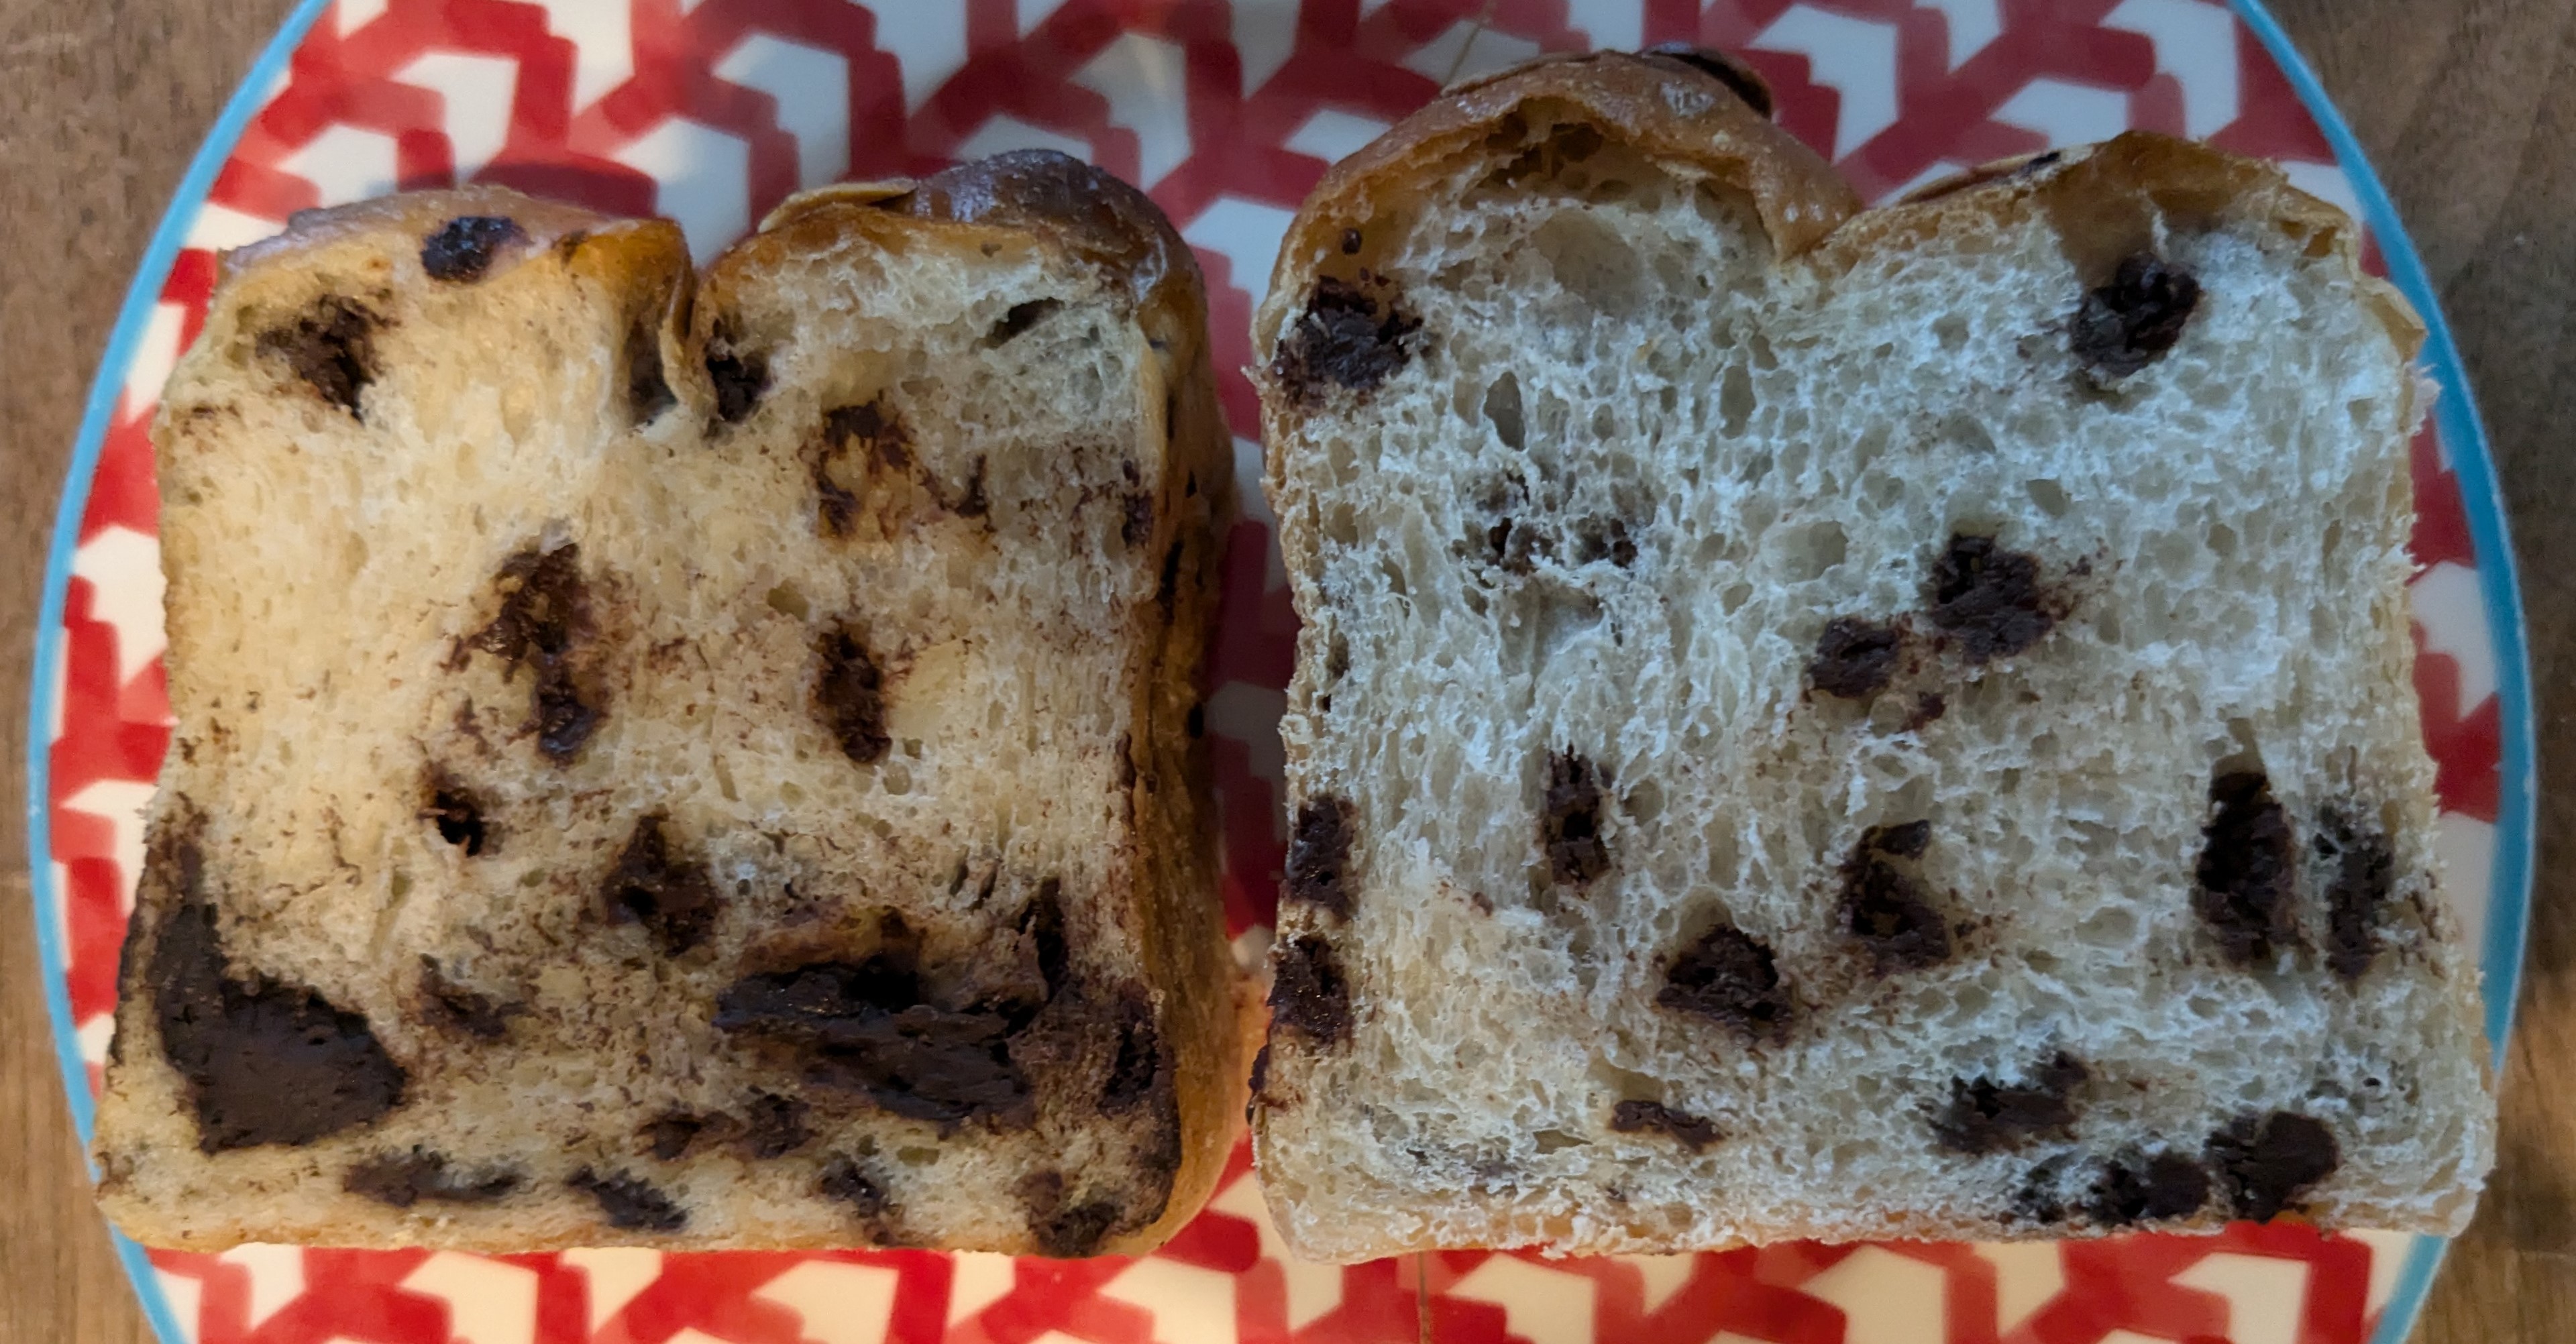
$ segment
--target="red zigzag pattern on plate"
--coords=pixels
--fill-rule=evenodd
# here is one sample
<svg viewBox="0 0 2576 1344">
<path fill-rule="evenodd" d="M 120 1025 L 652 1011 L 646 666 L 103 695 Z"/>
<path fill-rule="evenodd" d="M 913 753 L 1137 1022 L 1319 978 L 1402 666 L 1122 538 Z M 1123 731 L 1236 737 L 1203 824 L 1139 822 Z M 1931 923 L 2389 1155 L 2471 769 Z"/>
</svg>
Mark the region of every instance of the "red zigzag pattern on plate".
<svg viewBox="0 0 2576 1344">
<path fill-rule="evenodd" d="M 301 207 L 472 176 L 627 213 L 671 213 L 710 251 L 798 187 L 845 176 L 910 174 L 1017 144 L 1057 144 L 1145 184 L 1199 249 L 1222 369 L 1248 363 L 1250 314 L 1289 214 L 1328 165 L 1460 75 L 1549 50 L 1691 38 L 1744 51 L 1779 90 L 1783 121 L 1880 198 L 1957 166 L 2140 125 L 2287 160 L 2302 186 L 2350 200 L 2325 144 L 2281 75 L 2223 7 L 2200 0 L 1621 0 L 968 0 L 862 6 L 834 0 L 546 0 L 346 0 L 314 29 L 226 164 L 171 273 L 93 478 L 65 608 L 62 725 L 52 744 L 52 812 L 72 1014 L 93 1063 L 103 1050 L 142 797 L 166 744 L 148 417 L 161 375 L 201 324 L 218 248 L 252 240 Z M 205 1344 L 472 1340 L 474 1344 L 790 1344 L 794 1341 L 1403 1341 L 1425 1328 L 1461 1344 L 1687 1338 L 1816 1343 L 1925 1338 L 2077 1344 L 2114 1338 L 2358 1341 L 2387 1286 L 2394 1250 L 2287 1228 L 2236 1228 L 2215 1241 L 2137 1236 L 2032 1253 L 1956 1246 L 1791 1247 L 1659 1260 L 1550 1261 L 1515 1255 L 1453 1254 L 1339 1269 L 1284 1261 L 1238 1146 L 1215 1206 L 1153 1258 L 1068 1264 L 913 1252 L 664 1256 L 635 1251 L 504 1258 L 253 1249 L 218 1257 L 155 1253 L 175 1311 Z M 1295 638 L 1264 515 L 1254 512 L 1233 536 L 1209 705 L 1226 831 L 1228 917 L 1238 932 L 1267 924 L 1280 865 L 1275 720 Z M 2447 808 L 2480 822 L 2496 817 L 2499 724 L 2482 613 L 2420 612 L 2418 683 Z M 2475 568 L 2457 487 L 2430 429 L 2416 445 L 2420 563 Z M 2305 1305 L 2268 1335 L 2257 1302 L 2276 1270 Z M 1223 396 L 1238 437 L 1257 435 L 1250 386 L 1229 372 Z"/>
</svg>

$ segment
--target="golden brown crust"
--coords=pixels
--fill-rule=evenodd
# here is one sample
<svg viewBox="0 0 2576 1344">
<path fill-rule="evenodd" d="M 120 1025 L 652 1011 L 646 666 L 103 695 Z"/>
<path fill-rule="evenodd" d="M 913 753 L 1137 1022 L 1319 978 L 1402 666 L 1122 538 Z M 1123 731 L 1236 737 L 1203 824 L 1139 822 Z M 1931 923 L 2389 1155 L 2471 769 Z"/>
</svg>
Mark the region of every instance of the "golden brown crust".
<svg viewBox="0 0 2576 1344">
<path fill-rule="evenodd" d="M 676 226 L 665 220 L 622 220 L 573 205 L 536 198 L 499 186 L 471 185 L 452 189 L 408 193 L 295 212 L 282 233 L 226 253 L 222 260 L 225 277 L 252 266 L 267 266 L 341 242 L 388 233 L 412 235 L 426 242 L 445 223 L 468 216 L 505 217 L 518 224 L 526 239 L 505 246 L 501 255 L 525 255 L 556 245 L 564 236 L 603 229 L 676 233 Z"/>
<path fill-rule="evenodd" d="M 2132 131 L 2104 143 L 1987 163 L 1919 189 L 1893 205 L 1855 215 L 1818 248 L 1813 259 L 1821 267 L 1840 270 L 1871 251 L 1910 236 L 1987 232 L 2008 214 L 2031 205 L 2045 211 L 2080 279 L 2089 286 L 2104 283 L 2120 259 L 2145 247 L 2155 227 L 2192 232 L 2247 225 L 2276 230 L 2312 250 L 2341 256 L 2394 343 L 2411 359 L 2425 336 L 2421 321 L 2391 286 L 2361 270 L 2354 223 L 2341 210 L 2291 186 L 2276 165 L 2151 132 Z"/>
<path fill-rule="evenodd" d="M 1554 120 L 1588 122 L 1669 169 L 1747 192 L 1778 256 L 1802 253 L 1860 207 L 1858 197 L 1822 158 L 1767 120 L 1730 83 L 1674 57 L 1600 52 L 1539 59 L 1486 79 L 1464 82 L 1331 169 L 1310 194 L 1283 242 L 1255 333 L 1260 361 L 1266 362 L 1289 306 L 1303 302 L 1310 277 L 1336 257 L 1341 236 L 1449 174 L 1458 164 L 1492 156 L 1501 147 L 1487 142 L 1530 109 L 1552 104 Z"/>
<path fill-rule="evenodd" d="M 842 218 L 853 208 L 873 209 L 891 217 L 938 224 L 1012 229 L 1038 236 L 1112 278 L 1135 297 L 1140 322 L 1156 341 L 1198 345 L 1204 334 L 1204 288 L 1193 254 L 1157 206 L 1140 190 L 1113 175 L 1057 151 L 1032 148 L 951 167 L 920 180 L 896 179 L 837 185 L 799 194 L 778 207 L 762 223 L 763 234 L 816 220 Z"/>
</svg>

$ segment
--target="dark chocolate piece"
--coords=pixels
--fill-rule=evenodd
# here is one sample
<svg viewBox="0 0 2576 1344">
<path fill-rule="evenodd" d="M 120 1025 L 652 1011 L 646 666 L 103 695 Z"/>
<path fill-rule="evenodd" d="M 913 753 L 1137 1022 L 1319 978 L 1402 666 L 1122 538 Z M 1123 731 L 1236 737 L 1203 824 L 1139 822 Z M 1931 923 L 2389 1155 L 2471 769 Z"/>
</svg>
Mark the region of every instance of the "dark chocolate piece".
<svg viewBox="0 0 2576 1344">
<path fill-rule="evenodd" d="M 2097 1226 L 2116 1228 L 2187 1217 L 2205 1207 L 2212 1188 L 2208 1169 L 2188 1156 L 2162 1151 L 2151 1156 L 2134 1156 L 2105 1163 L 2088 1194 L 2084 1212 Z"/>
<path fill-rule="evenodd" d="M 2229 961 L 2240 966 L 2257 966 L 2299 942 L 2294 896 L 2295 871 L 2288 814 L 2270 793 L 2267 776 L 2259 771 L 2239 771 L 2214 778 L 2208 793 L 2215 812 L 2203 832 L 2204 846 L 2197 862 L 2194 907 Z"/>
<path fill-rule="evenodd" d="M 255 344 L 260 355 L 282 361 L 290 372 L 324 400 L 363 420 L 362 393 L 378 374 L 373 338 L 382 321 L 373 311 L 349 298 L 326 295 L 286 324 L 261 333 Z"/>
<path fill-rule="evenodd" d="M 872 764 L 884 758 L 892 743 L 887 727 L 882 674 L 856 627 L 844 622 L 825 631 L 817 641 L 818 670 L 814 692 L 817 711 L 844 753 L 856 764 Z"/>
<path fill-rule="evenodd" d="M 386 1153 L 351 1166 L 344 1174 L 342 1185 L 345 1191 L 398 1208 L 408 1208 L 423 1200 L 442 1203 L 477 1204 L 497 1201 L 518 1188 L 524 1179 L 520 1173 L 502 1167 L 468 1173 L 457 1169 L 442 1155 L 416 1145 L 405 1152 Z"/>
<path fill-rule="evenodd" d="M 1699 1116 L 1668 1107 L 1661 1103 L 1647 1100 L 1622 1100 L 1615 1105 L 1611 1125 L 1614 1131 L 1623 1133 L 1660 1132 L 1668 1135 L 1696 1152 L 1704 1149 L 1721 1137 L 1713 1122 Z"/>
<path fill-rule="evenodd" d="M 1734 1028 L 1748 1038 L 1777 1040 L 1785 1036 L 1793 1010 L 1792 999 L 1777 970 L 1771 947 L 1730 924 L 1716 925 L 1673 958 L 1655 1001 L 1659 1007 L 1705 1017 Z"/>
<path fill-rule="evenodd" d="M 638 819 L 619 858 L 602 885 L 602 909 L 611 923 L 642 923 L 665 956 L 679 956 L 703 942 L 721 909 L 720 899 L 702 864 L 694 855 L 675 851 L 666 835 L 667 813 L 653 812 Z"/>
<path fill-rule="evenodd" d="M 2339 1146 L 2331 1130 L 2313 1117 L 2285 1111 L 2274 1111 L 2264 1116 L 2242 1115 L 2208 1137 L 2204 1157 L 2217 1174 L 2235 1217 L 2261 1222 L 2298 1207 L 2299 1197 L 2337 1170 L 2340 1159 Z"/>
<path fill-rule="evenodd" d="M 602 1176 L 585 1166 L 568 1179 L 567 1185 L 591 1195 L 611 1227 L 626 1230 L 657 1232 L 675 1232 L 686 1225 L 688 1214 L 661 1191 L 624 1171 Z"/>
<path fill-rule="evenodd" d="M 2039 578 L 2038 560 L 2031 554 L 2005 549 L 1992 537 L 1955 534 L 1934 563 L 1927 584 L 1931 619 L 1938 628 L 1955 638 L 1969 662 L 1979 664 L 2020 653 L 2050 633 L 2059 616 Z"/>
<path fill-rule="evenodd" d="M 1551 752 L 1540 818 L 1540 843 L 1555 882 L 1585 887 L 1608 871 L 1611 860 L 1600 830 L 1602 795 L 1600 772 L 1589 759 L 1569 751 Z"/>
<path fill-rule="evenodd" d="M 1285 897 L 1347 920 L 1353 912 L 1354 894 L 1350 887 L 1350 852 L 1353 839 L 1353 809 L 1345 799 L 1324 794 L 1307 800 L 1301 805 L 1291 835 L 1285 863 Z"/>
<path fill-rule="evenodd" d="M 2393 896 L 2395 859 L 2386 835 L 2342 809 L 2329 809 L 2322 818 L 2313 845 L 2319 861 L 2327 867 L 2325 895 L 2328 915 L 2326 958 L 2329 969 L 2348 983 L 2359 980 L 2374 964 L 2383 944 L 2382 913 Z"/>
<path fill-rule="evenodd" d="M 236 978 L 219 943 L 214 909 L 196 892 L 202 865 L 193 846 L 184 846 L 181 901 L 155 928 L 149 970 L 153 1010 L 164 1053 L 181 1078 L 206 1154 L 269 1144 L 300 1145 L 371 1122 L 402 1104 L 407 1083 L 405 1072 L 386 1052 L 362 1015 L 341 1009 L 310 989 L 275 983 L 258 974 Z"/>
<path fill-rule="evenodd" d="M 2200 298 L 2200 285 L 2190 273 L 2147 251 L 2120 260 L 2110 283 L 2087 292 L 2068 328 L 2072 351 L 2098 378 L 2115 379 L 2132 374 L 2161 358 L 2177 344 Z"/>
<path fill-rule="evenodd" d="M 2008 1082 L 1988 1077 L 1951 1079 L 1949 1100 L 1930 1120 L 1939 1146 L 1946 1151 L 1974 1156 L 2018 1147 L 2037 1137 L 2064 1137 L 2077 1119 L 2076 1091 L 2091 1077 L 2088 1067 L 2062 1050 L 2030 1071 L 2022 1081 Z"/>
<path fill-rule="evenodd" d="M 1349 986 L 1329 941 L 1310 933 L 1279 943 L 1273 953 L 1274 983 L 1268 1000 L 1274 1028 L 1286 1026 L 1325 1046 L 1342 1043 L 1352 1035 L 1353 1018 Z"/>
<path fill-rule="evenodd" d="M 1847 930 L 1870 954 L 1875 974 L 1926 968 L 1943 962 L 1952 954 L 1951 930 L 1921 880 L 1898 862 L 1920 858 L 1929 840 L 1929 822 L 1917 821 L 1900 825 L 1869 828 L 1842 867 L 1841 908 Z"/>
<path fill-rule="evenodd" d="M 502 247 L 526 240 L 525 230 L 513 219 L 502 216 L 460 216 L 449 220 L 424 241 L 419 255 L 422 268 L 434 282 L 469 283 L 483 279 Z"/>
<path fill-rule="evenodd" d="M 1903 632 L 1897 625 L 1848 616 L 1832 618 L 1819 638 L 1815 652 L 1806 669 L 1810 685 L 1826 694 L 1849 699 L 1865 698 L 1886 687 L 1893 679 L 1902 650 Z"/>
<path fill-rule="evenodd" d="M 1304 311 L 1299 315 L 1271 364 L 1271 371 L 1294 400 L 1312 406 L 1335 386 L 1365 395 L 1405 366 L 1421 322 L 1384 294 L 1385 284 L 1364 272 L 1359 283 L 1328 276 L 1319 279 Z"/>
<path fill-rule="evenodd" d="M 1016 1023 L 999 1010 L 952 1010 L 928 1003 L 911 959 L 898 946 L 859 963 L 829 962 L 740 979 L 721 994 L 714 1023 L 721 1030 L 764 1038 L 794 1048 L 815 1084 L 856 1092 L 889 1112 L 951 1126 L 981 1116 L 1012 1124 L 1028 1119 L 1030 1087 L 1007 1050 Z"/>
</svg>

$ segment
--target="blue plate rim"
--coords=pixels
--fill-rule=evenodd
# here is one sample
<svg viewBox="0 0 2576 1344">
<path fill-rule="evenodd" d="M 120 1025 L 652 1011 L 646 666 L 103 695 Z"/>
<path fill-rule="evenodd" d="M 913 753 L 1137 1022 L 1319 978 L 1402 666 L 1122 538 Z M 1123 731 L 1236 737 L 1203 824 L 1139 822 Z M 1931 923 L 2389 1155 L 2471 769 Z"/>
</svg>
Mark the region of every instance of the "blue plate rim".
<svg viewBox="0 0 2576 1344">
<path fill-rule="evenodd" d="M 2396 285 L 2427 323 L 2426 362 L 2441 391 L 2433 413 L 2461 487 L 2497 669 L 2502 754 L 2501 787 L 2484 947 L 2485 1030 L 2499 1073 L 2518 995 L 2527 930 L 2536 820 L 2536 734 L 2518 570 L 2487 438 L 2438 295 L 2382 182 L 2323 85 L 2261 0 L 2228 0 L 2231 9 L 2286 77 L 2334 151 Z M 330 0 L 300 0 L 225 104 L 193 157 L 137 266 L 90 388 L 51 532 L 31 667 L 28 727 L 26 831 L 42 985 L 66 1099 L 83 1146 L 91 1139 L 96 1116 L 63 982 L 49 971 L 63 961 L 50 840 L 50 752 L 64 601 L 94 471 L 132 359 L 175 261 L 225 162 Z M 2401 1344 L 2419 1315 L 2447 1242 L 2419 1235 L 2410 1246 L 2372 1344 Z M 114 1247 L 157 1337 L 172 1344 L 188 1340 L 143 1249 L 110 1226 Z"/>
<path fill-rule="evenodd" d="M 2230 0 L 2232 9 L 2281 70 L 2327 140 L 2354 190 L 2393 282 L 2427 324 L 2424 358 L 2440 390 L 2433 413 L 2458 482 L 2478 564 L 2479 583 L 2496 660 L 2501 735 L 2500 792 L 2484 945 L 2480 954 L 2486 1032 L 2499 1081 L 2519 988 L 2527 937 L 2536 823 L 2536 731 L 2517 563 L 2489 444 L 2439 294 L 2373 165 L 2315 73 L 2261 0 Z M 2403 1344 L 2420 1315 L 2448 1242 L 2440 1237 L 2416 1236 L 2408 1249 L 2372 1344 Z"/>
</svg>

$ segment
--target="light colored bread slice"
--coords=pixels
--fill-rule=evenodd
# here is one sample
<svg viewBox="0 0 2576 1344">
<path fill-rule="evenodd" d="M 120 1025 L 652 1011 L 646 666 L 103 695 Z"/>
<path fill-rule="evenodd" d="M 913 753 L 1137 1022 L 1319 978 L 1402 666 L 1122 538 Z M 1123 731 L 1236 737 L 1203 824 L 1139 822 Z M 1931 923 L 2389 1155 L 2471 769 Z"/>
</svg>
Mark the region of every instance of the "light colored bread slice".
<svg viewBox="0 0 2576 1344">
<path fill-rule="evenodd" d="M 1290 230 L 1257 328 L 1271 480 L 1303 631 L 1285 726 L 1294 837 L 1253 1119 L 1261 1180 L 1290 1244 L 1333 1261 L 1452 1246 L 1653 1253 L 1791 1238 L 2036 1238 L 2295 1215 L 2329 1226 L 2457 1232 L 2493 1154 L 2475 970 L 2439 890 L 2431 769 L 2417 732 L 2405 592 L 2418 325 L 2392 291 L 2357 268 L 2353 225 L 2258 164 L 2151 135 L 2030 159 L 1874 212 L 1732 90 L 1714 57 L 1559 58 L 1454 91 L 1327 175 Z"/>
<path fill-rule="evenodd" d="M 901 182 L 799 197 L 695 280 L 674 226 L 600 219 L 493 190 L 402 197 L 298 219 L 283 238 L 236 255 L 158 422 L 176 734 L 156 804 L 96 1147 L 109 1214 L 145 1243 L 210 1249 L 242 1240 L 523 1249 L 620 1242 L 686 1247 L 908 1245 L 1070 1255 L 1151 1247 L 1195 1210 L 1216 1177 L 1240 1095 L 1235 1002 L 1187 732 L 1230 484 L 1190 254 L 1141 194 L 1061 155 L 1022 155 Z"/>
</svg>

